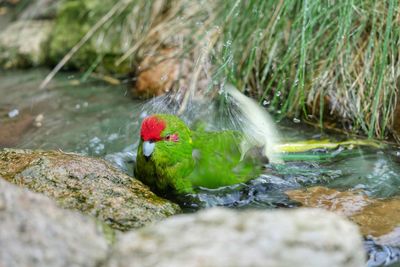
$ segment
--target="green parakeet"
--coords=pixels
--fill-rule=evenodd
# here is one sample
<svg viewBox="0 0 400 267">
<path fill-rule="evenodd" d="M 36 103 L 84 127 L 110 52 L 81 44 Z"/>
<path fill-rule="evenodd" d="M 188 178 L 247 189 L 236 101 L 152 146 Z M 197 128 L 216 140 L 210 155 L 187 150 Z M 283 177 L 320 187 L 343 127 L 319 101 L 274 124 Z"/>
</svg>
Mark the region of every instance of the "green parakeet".
<svg viewBox="0 0 400 267">
<path fill-rule="evenodd" d="M 262 167 L 262 157 L 251 156 L 251 150 L 244 151 L 242 147 L 243 135 L 237 131 L 221 131 L 217 132 L 191 131 L 183 121 L 176 116 L 165 114 L 156 114 L 145 118 L 141 126 L 139 147 L 138 147 L 136 164 L 134 170 L 135 177 L 149 186 L 153 190 L 162 194 L 173 194 L 194 193 L 198 187 L 215 188 L 248 181 L 260 174 Z"/>
</svg>

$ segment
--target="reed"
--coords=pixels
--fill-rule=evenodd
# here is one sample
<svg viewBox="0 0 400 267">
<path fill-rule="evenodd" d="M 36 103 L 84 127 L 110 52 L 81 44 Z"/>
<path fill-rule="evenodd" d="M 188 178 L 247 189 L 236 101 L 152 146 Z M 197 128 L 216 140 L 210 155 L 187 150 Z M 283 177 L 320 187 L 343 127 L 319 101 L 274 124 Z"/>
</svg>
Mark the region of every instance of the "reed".
<svg viewBox="0 0 400 267">
<path fill-rule="evenodd" d="M 210 89 L 216 84 L 231 83 L 242 91 L 257 99 L 274 114 L 281 118 L 286 117 L 314 121 L 323 127 L 325 122 L 336 121 L 338 127 L 343 127 L 353 132 L 381 138 L 387 137 L 391 133 L 398 93 L 400 70 L 400 13 L 398 0 L 373 1 L 357 0 L 303 0 L 299 1 L 269 0 L 238 0 L 232 1 L 212 0 L 178 0 L 174 1 L 160 0 L 141 1 L 137 0 L 119 0 L 127 3 L 123 9 L 100 28 L 91 41 L 98 45 L 108 43 L 117 44 L 116 55 L 113 65 L 133 64 L 145 55 L 164 47 L 178 47 L 180 52 L 176 56 L 191 59 L 195 64 L 193 72 L 203 71 L 210 80 Z M 113 1 L 87 0 L 83 2 L 97 2 L 104 7 L 104 2 L 117 3 Z M 207 52 L 207 60 L 198 60 L 203 57 Z M 108 38 L 112 41 L 104 42 Z"/>
</svg>

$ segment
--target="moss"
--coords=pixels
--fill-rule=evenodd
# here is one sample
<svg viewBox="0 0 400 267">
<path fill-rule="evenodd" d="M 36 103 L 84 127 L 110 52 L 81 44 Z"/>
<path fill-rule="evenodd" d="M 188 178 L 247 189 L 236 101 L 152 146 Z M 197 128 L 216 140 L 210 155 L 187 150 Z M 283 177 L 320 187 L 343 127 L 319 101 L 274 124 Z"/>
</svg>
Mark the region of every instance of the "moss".
<svg viewBox="0 0 400 267">
<path fill-rule="evenodd" d="M 33 64 L 26 57 L 22 57 L 19 53 L 17 48 L 10 48 L 4 49 L 6 48 L 0 48 L 0 66 L 5 69 L 18 68 L 24 68 Z"/>
<path fill-rule="evenodd" d="M 55 26 L 52 32 L 52 36 L 49 48 L 49 60 L 51 64 L 57 64 L 81 39 L 112 7 L 116 1 L 107 0 L 103 1 L 97 0 L 69 0 L 62 3 L 57 17 Z M 99 71 L 110 73 L 125 73 L 129 72 L 129 64 L 117 66 L 113 62 L 122 55 L 120 35 L 115 32 L 116 25 L 112 25 L 112 20 L 111 24 L 103 27 L 76 53 L 66 65 L 65 68 L 82 69 L 88 69 L 100 58 L 100 62 L 97 67 Z"/>
<path fill-rule="evenodd" d="M 96 217 L 102 222 L 117 230 L 126 231 L 132 228 L 140 227 L 150 222 L 165 218 L 180 211 L 178 206 L 153 194 L 148 188 L 138 181 L 117 170 L 104 160 L 91 158 L 75 154 L 52 151 L 37 151 L 6 149 L 0 151 L 0 176 L 15 184 L 26 187 L 33 191 L 44 194 L 56 200 L 61 207 L 80 211 Z M 112 233 L 105 229 L 106 233 L 112 237 Z"/>
<path fill-rule="evenodd" d="M 9 181 L 12 182 L 13 178 L 19 173 L 23 171 L 26 167 L 30 165 L 35 158 L 35 155 L 21 153 L 23 150 L 12 150 L 4 149 L 1 151 L 0 149 L 0 176 Z"/>
<path fill-rule="evenodd" d="M 49 36 L 53 25 L 51 21 L 43 20 L 28 20 L 24 21 L 20 20 L 12 23 L 1 32 L 0 33 L 0 67 L 5 69 L 16 68 L 23 68 L 40 65 L 44 63 L 47 56 Z"/>
<path fill-rule="evenodd" d="M 109 245 L 113 245 L 115 243 L 116 239 L 116 230 L 115 230 L 108 225 L 102 222 L 98 221 L 97 222 L 98 226 L 102 232 L 105 238 Z"/>
</svg>

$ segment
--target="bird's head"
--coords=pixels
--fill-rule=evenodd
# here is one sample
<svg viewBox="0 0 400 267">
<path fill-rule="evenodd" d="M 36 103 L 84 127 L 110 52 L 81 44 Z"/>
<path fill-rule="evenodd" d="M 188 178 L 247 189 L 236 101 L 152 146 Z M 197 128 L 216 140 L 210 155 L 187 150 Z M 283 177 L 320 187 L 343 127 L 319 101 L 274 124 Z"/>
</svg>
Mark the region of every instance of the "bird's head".
<svg viewBox="0 0 400 267">
<path fill-rule="evenodd" d="M 141 142 L 141 146 L 138 153 L 142 153 L 146 160 L 148 160 L 153 157 L 161 157 L 164 159 L 169 159 L 178 157 L 187 150 L 191 150 L 191 135 L 190 131 L 183 121 L 174 115 L 164 114 L 155 114 L 157 115 L 152 115 L 145 118 L 142 123 L 140 132 Z M 191 151 L 186 152 L 191 153 Z"/>
</svg>

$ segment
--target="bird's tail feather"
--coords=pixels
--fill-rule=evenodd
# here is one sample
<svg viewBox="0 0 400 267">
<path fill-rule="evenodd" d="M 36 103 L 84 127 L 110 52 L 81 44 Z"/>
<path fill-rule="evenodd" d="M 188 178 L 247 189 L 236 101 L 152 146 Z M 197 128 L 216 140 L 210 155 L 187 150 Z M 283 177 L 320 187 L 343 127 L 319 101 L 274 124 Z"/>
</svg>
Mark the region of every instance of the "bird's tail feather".
<svg viewBox="0 0 400 267">
<path fill-rule="evenodd" d="M 268 158 L 271 163 L 278 163 L 282 162 L 281 158 L 274 148 L 278 146 L 279 142 L 279 136 L 278 131 L 273 121 L 268 112 L 253 100 L 244 95 L 231 85 L 226 85 L 224 89 L 228 96 L 233 100 L 240 115 L 245 118 L 241 126 L 241 129 L 245 136 L 245 141 L 241 144 L 242 156 L 246 155 L 246 152 L 255 147 L 263 148 L 263 154 Z"/>
</svg>

